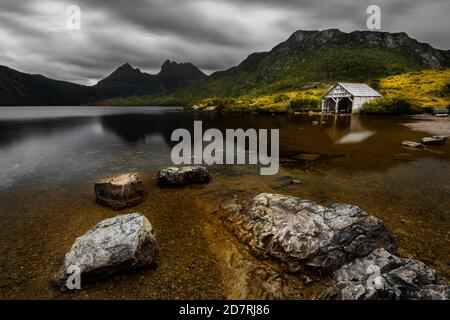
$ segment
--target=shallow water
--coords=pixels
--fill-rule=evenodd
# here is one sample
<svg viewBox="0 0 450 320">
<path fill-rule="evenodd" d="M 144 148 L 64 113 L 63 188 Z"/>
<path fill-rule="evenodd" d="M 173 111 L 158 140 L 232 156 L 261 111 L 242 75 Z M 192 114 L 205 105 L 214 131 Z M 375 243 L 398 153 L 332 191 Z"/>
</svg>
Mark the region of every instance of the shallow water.
<svg viewBox="0 0 450 320">
<path fill-rule="evenodd" d="M 450 145 L 411 151 L 400 146 L 402 140 L 419 140 L 428 134 L 409 129 L 401 124 L 413 120 L 397 118 L 374 118 L 352 117 L 325 118 L 305 116 L 230 114 L 193 114 L 165 108 L 104 108 L 76 107 L 72 108 L 0 108 L 0 270 L 0 298 L 118 298 L 156 299 L 161 298 L 199 299 L 216 298 L 311 298 L 324 287 L 320 280 L 300 278 L 278 272 L 276 263 L 256 260 L 222 225 L 213 212 L 220 201 L 236 193 L 275 192 L 303 197 L 320 203 L 339 202 L 355 204 L 384 221 L 397 239 L 401 254 L 421 260 L 436 270 L 440 278 L 449 281 Z M 119 213 L 99 206 L 94 202 L 93 183 L 100 178 L 135 169 L 143 176 L 146 189 L 146 202 L 120 213 L 139 211 L 146 215 L 154 226 L 161 248 L 161 260 L 157 269 L 118 275 L 110 279 L 86 285 L 79 293 L 62 294 L 52 288 L 50 281 L 60 264 L 63 256 L 75 239 L 101 220 Z M 213 178 L 211 184 L 181 189 L 159 189 L 155 184 L 155 174 L 160 168 L 170 165 L 171 133 L 178 128 L 193 129 L 193 120 L 203 120 L 203 128 L 280 128 L 281 167 L 277 176 L 261 177 L 257 166 L 211 166 Z"/>
</svg>

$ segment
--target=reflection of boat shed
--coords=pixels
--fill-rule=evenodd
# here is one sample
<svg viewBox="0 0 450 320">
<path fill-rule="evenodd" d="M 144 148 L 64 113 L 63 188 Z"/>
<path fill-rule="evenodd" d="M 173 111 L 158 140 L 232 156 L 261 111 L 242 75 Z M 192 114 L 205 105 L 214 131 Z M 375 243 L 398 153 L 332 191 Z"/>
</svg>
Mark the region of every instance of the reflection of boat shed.
<svg viewBox="0 0 450 320">
<path fill-rule="evenodd" d="M 336 83 L 322 98 L 322 112 L 343 113 L 357 113 L 364 103 L 377 98 L 381 98 L 382 95 L 366 84 L 360 83 Z"/>
</svg>

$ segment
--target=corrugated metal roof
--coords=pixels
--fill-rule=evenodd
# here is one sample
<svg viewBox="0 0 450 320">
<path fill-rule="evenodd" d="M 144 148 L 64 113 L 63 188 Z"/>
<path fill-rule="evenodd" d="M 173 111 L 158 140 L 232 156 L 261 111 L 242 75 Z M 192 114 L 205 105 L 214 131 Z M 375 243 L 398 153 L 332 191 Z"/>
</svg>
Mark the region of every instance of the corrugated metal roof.
<svg viewBox="0 0 450 320">
<path fill-rule="evenodd" d="M 382 95 L 372 88 L 366 84 L 362 83 L 337 83 L 340 85 L 351 94 L 356 97 L 382 97 Z"/>
</svg>

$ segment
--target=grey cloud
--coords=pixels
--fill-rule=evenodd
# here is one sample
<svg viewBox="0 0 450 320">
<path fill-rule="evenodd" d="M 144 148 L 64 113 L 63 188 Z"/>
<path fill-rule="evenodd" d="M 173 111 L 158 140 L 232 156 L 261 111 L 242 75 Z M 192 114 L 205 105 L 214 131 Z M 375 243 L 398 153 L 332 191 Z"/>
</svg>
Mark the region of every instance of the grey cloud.
<svg viewBox="0 0 450 320">
<path fill-rule="evenodd" d="M 447 35 L 450 25 L 447 15 L 450 9 L 450 2 L 446 0 L 429 0 L 425 2 L 417 0 L 277 0 L 143 0 L 128 1 L 118 0 L 68 0 L 63 6 L 58 0 L 47 0 L 41 5 L 37 0 L 0 0 L 0 63 L 26 72 L 41 73 L 54 78 L 85 83 L 92 83 L 105 76 L 120 64 L 127 62 L 148 72 L 157 72 L 166 58 L 182 62 L 190 61 L 206 71 L 214 71 L 231 67 L 253 52 L 267 50 L 289 37 L 297 29 L 316 29 L 339 28 L 345 31 L 365 28 L 367 5 L 378 4 L 382 10 L 383 31 L 402 31 L 440 48 L 450 48 L 450 39 Z M 82 30 L 74 32 L 64 31 L 64 5 L 77 4 L 82 8 Z"/>
</svg>

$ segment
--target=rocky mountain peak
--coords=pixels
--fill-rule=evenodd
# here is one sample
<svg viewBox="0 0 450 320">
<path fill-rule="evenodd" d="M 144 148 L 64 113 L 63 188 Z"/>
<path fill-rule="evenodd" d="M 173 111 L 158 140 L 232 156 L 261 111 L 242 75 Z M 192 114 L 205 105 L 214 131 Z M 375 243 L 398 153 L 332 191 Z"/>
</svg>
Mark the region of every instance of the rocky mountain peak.
<svg viewBox="0 0 450 320">
<path fill-rule="evenodd" d="M 199 80 L 204 78 L 207 76 L 203 72 L 191 63 L 178 63 L 170 60 L 166 60 L 163 64 L 160 71 L 157 76 L 164 79 L 180 79 Z"/>
<path fill-rule="evenodd" d="M 133 68 L 128 62 L 117 68 L 115 72 L 128 73 L 136 72 L 140 72 L 140 70 L 136 68 Z"/>
</svg>

